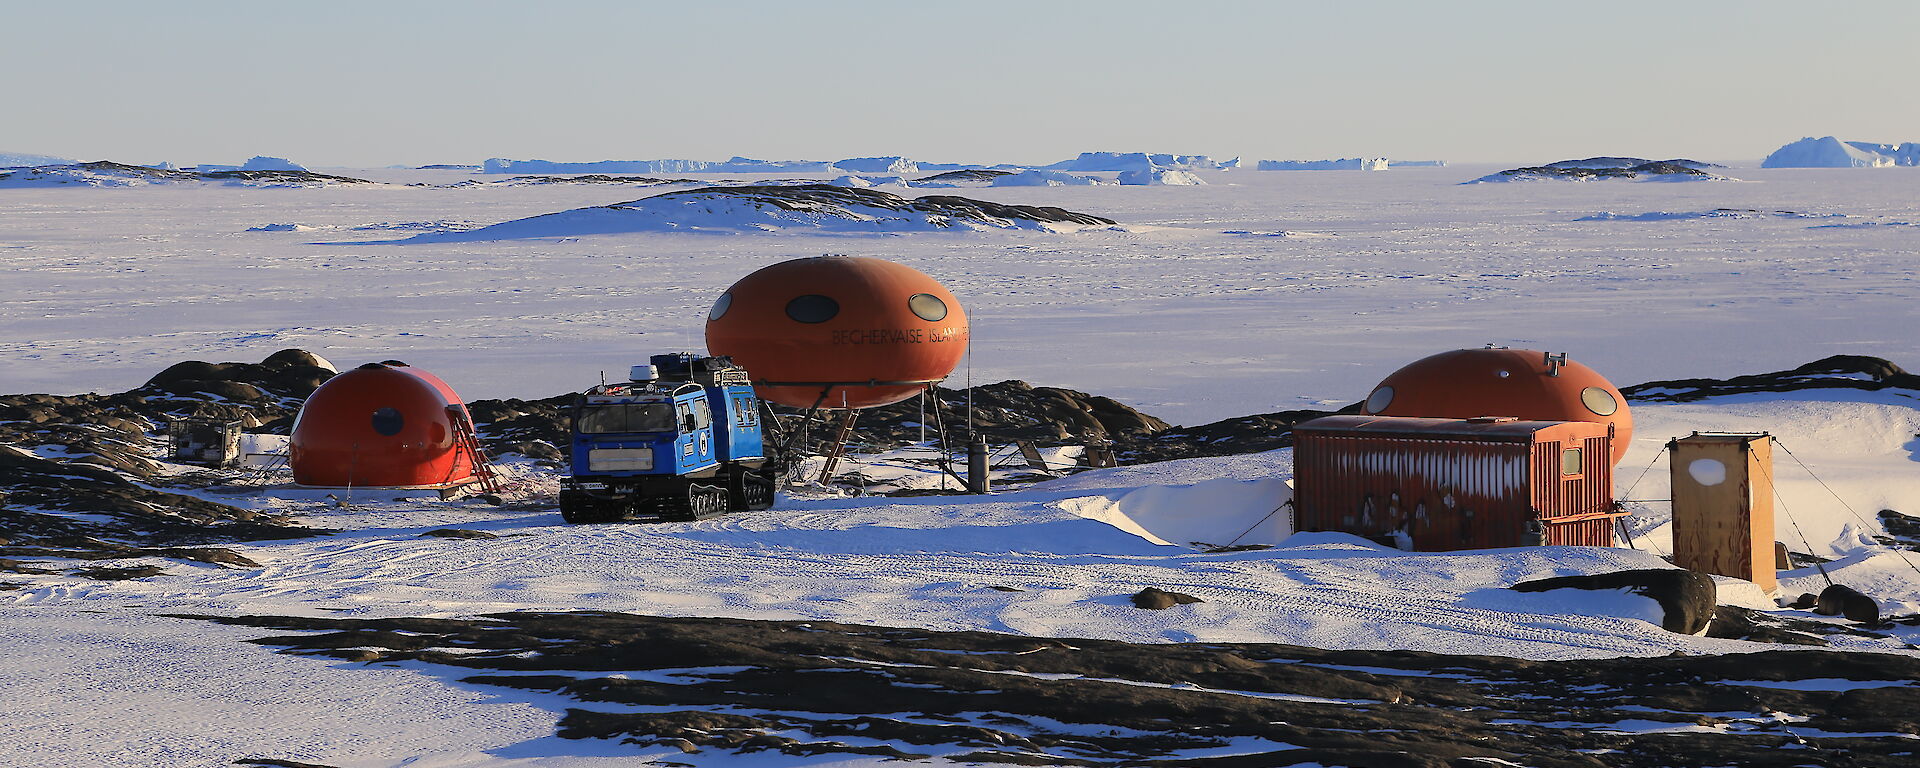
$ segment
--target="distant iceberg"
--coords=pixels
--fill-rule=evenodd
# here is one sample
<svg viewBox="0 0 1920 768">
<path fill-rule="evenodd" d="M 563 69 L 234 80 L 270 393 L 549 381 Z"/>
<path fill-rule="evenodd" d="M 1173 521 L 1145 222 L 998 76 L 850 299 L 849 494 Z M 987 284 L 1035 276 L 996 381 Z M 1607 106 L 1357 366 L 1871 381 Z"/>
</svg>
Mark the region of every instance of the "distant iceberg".
<svg viewBox="0 0 1920 768">
<path fill-rule="evenodd" d="M 1338 170 L 1387 170 L 1392 164 L 1387 158 L 1345 158 L 1328 160 L 1262 160 L 1257 164 L 1256 169 L 1262 171 Z"/>
<path fill-rule="evenodd" d="M 76 161 L 64 158 L 31 154 L 0 152 L 0 168 L 34 167 L 49 165 L 61 165 L 72 164 Z"/>
<path fill-rule="evenodd" d="M 1897 145 L 1843 141 L 1833 136 L 1821 138 L 1804 138 L 1779 148 L 1762 161 L 1761 168 L 1821 167 L 1826 168 L 1914 166 L 1920 166 L 1920 143 L 1908 142 Z"/>
<path fill-rule="evenodd" d="M 1075 158 L 1040 167 L 1039 170 L 1079 172 L 1144 171 L 1159 169 L 1186 170 L 1219 170 L 1237 166 L 1238 158 L 1226 163 L 1217 162 L 1205 155 L 1180 155 L 1137 152 L 1129 153 L 1105 152 L 1083 152 Z"/>
<path fill-rule="evenodd" d="M 921 173 L 921 167 L 913 161 L 903 157 L 870 157 L 868 158 L 854 158 L 837 161 L 832 164 L 836 169 L 858 174 L 869 173 L 900 175 Z"/>
<path fill-rule="evenodd" d="M 237 170 L 250 171 L 307 171 L 308 169 L 285 158 L 261 156 L 254 156 L 241 165 Z"/>
<path fill-rule="evenodd" d="M 992 179 L 989 186 L 1000 187 L 1025 186 L 1089 186 L 1113 183 L 1104 179 L 1049 170 L 1035 169 L 999 176 Z"/>
<path fill-rule="evenodd" d="M 1133 170 L 1121 172 L 1117 177 L 1120 185 L 1179 185 L 1184 186 L 1203 185 L 1207 183 L 1196 175 L 1187 171 L 1167 169 L 1156 169 L 1152 170 Z"/>
<path fill-rule="evenodd" d="M 559 162 L 539 159 L 523 160 L 492 158 L 485 161 L 481 167 L 482 173 L 528 175 L 573 174 L 636 174 L 647 175 L 713 173 L 831 173 L 903 175 L 984 167 L 978 165 L 946 163 L 920 163 L 906 157 L 892 156 L 851 158 L 835 161 L 797 160 L 762 160 L 735 156 L 722 162 L 681 159 L 635 160 L 609 160 L 585 162 Z"/>
</svg>

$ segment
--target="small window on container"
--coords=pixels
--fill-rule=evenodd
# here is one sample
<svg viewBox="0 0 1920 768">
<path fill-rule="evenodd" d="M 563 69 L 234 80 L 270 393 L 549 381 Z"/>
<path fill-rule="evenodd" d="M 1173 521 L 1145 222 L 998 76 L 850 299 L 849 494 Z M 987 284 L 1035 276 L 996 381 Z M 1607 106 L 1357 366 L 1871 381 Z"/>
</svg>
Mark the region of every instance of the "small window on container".
<svg viewBox="0 0 1920 768">
<path fill-rule="evenodd" d="M 1578 448 L 1573 448 L 1562 451 L 1562 465 L 1561 469 L 1563 476 L 1583 475 L 1584 467 L 1583 449 Z"/>
</svg>

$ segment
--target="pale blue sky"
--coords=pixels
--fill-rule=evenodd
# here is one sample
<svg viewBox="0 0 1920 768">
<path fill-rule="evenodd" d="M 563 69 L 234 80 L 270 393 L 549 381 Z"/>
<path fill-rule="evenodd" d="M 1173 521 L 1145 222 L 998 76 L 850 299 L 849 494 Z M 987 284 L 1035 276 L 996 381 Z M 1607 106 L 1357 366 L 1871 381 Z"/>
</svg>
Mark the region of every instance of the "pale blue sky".
<svg viewBox="0 0 1920 768">
<path fill-rule="evenodd" d="M 1084 150 L 1149 151 L 1292 160 L 1361 155 L 1458 161 L 1540 162 L 1602 153 L 1747 161 L 1806 134 L 1876 141 L 1920 141 L 1920 99 L 1912 96 L 1920 2 L 1326 2 L 624 2 L 115 2 L 0 0 L 0 150 L 133 162 L 237 162 L 255 154 L 282 155 L 313 167 L 472 162 L 493 156 L 566 160 L 753 157 L 791 159 L 903 154 L 929 161 L 1048 163 Z"/>
</svg>

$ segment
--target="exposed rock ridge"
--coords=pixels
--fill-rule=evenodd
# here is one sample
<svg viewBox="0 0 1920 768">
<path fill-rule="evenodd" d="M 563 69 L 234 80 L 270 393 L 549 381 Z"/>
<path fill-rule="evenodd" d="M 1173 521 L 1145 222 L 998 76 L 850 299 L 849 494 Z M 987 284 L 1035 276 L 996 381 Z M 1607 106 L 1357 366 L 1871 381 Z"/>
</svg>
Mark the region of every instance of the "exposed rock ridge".
<svg viewBox="0 0 1920 768">
<path fill-rule="evenodd" d="M 797 756 L 838 754 L 1012 764 L 1095 766 L 1249 766 L 1310 764 L 1434 768 L 1490 763 L 1565 768 L 1611 765 L 1637 768 L 1734 765 L 1783 768 L 1808 764 L 1809 756 L 1844 757 L 1847 766 L 1909 766 L 1914 740 L 1892 734 L 1920 734 L 1920 689 L 1903 683 L 1920 677 L 1920 658 L 1869 653 L 1764 651 L 1758 653 L 1548 662 L 1398 651 L 1333 651 L 1277 644 L 1151 644 L 801 622 L 649 617 L 623 614 L 521 612 L 470 619 L 198 618 L 300 633 L 255 640 L 291 653 L 362 662 L 422 662 L 448 669 L 465 683 L 553 693 L 579 701 L 558 724 L 560 737 L 616 739 L 725 757 L 765 751 Z M 1232 759 L 1187 756 L 1235 745 Z M 1818 680 L 1885 681 L 1836 689 Z M 1619 729 L 1589 725 L 1630 722 L 1648 725 Z"/>
</svg>

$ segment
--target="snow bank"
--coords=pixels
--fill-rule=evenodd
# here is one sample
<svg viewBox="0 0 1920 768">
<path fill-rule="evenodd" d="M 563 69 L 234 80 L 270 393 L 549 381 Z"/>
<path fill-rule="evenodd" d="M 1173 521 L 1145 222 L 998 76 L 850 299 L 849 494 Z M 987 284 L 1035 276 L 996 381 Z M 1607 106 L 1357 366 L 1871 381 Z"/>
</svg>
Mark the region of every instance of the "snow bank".
<svg viewBox="0 0 1920 768">
<path fill-rule="evenodd" d="M 1273 478 L 1249 480 L 1219 479 L 1183 486 L 1147 486 L 1112 495 L 1078 497 L 1058 501 L 1059 508 L 1078 516 L 1103 522 L 1159 545 L 1220 546 L 1252 544 L 1275 545 L 1293 534 L 1292 489 L 1289 481 Z"/>
<path fill-rule="evenodd" d="M 1899 145 L 1841 141 L 1835 135 L 1821 138 L 1806 137 L 1779 148 L 1762 161 L 1762 168 L 1812 167 L 1883 167 L 1920 165 L 1920 143 L 1908 142 Z"/>
<path fill-rule="evenodd" d="M 1152 170 L 1141 170 L 1123 171 L 1117 176 L 1120 185 L 1203 185 L 1207 183 L 1196 175 L 1188 171 L 1164 169 L 1154 169 Z"/>
</svg>

